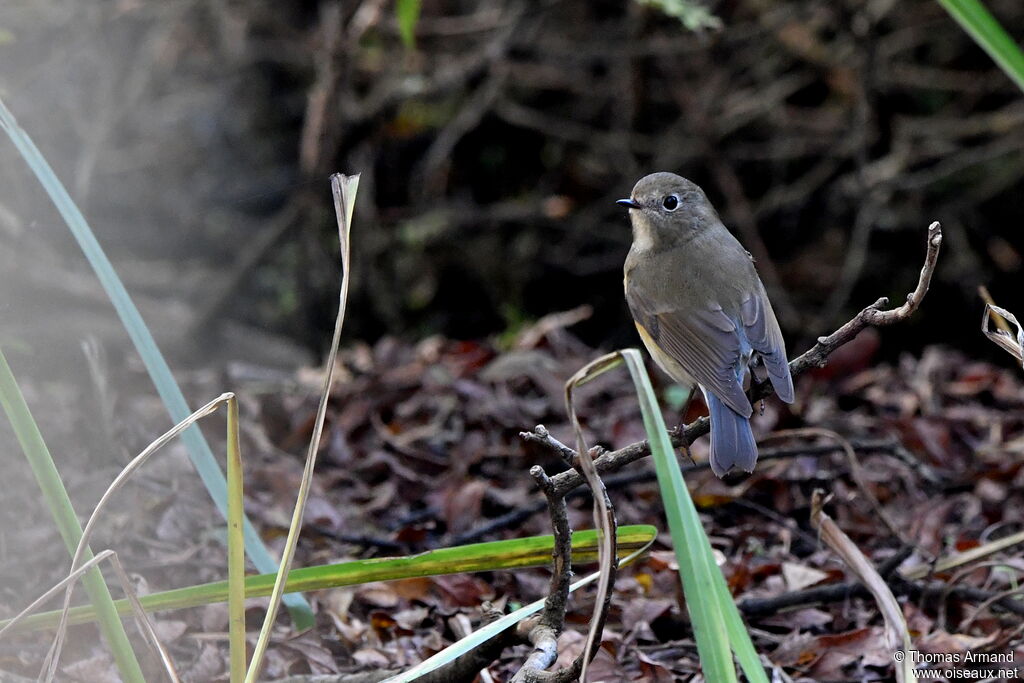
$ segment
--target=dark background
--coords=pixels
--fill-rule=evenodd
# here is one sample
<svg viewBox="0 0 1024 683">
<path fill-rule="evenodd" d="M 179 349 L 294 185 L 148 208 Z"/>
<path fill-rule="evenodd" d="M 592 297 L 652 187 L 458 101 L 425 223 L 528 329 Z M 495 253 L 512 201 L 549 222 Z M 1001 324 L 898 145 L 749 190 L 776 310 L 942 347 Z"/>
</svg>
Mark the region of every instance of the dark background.
<svg viewBox="0 0 1024 683">
<path fill-rule="evenodd" d="M 841 574 L 809 523 L 812 490 L 834 492 L 830 513 L 877 565 L 902 544 L 878 518 L 882 508 L 924 552 L 947 556 L 1021 527 L 1021 446 L 1024 406 L 1019 364 L 981 335 L 978 284 L 986 284 L 999 304 L 1023 317 L 1024 95 L 933 0 L 715 1 L 707 5 L 722 27 L 695 33 L 660 11 L 631 0 L 424 1 L 414 48 L 402 44 L 392 0 L 0 0 L 0 96 L 34 139 L 89 219 L 195 407 L 230 389 L 240 396 L 247 511 L 274 550 L 281 549 L 317 407 L 321 364 L 336 312 L 339 269 L 329 174 L 362 172 L 355 218 L 352 295 L 298 562 L 306 567 L 347 557 L 411 553 L 472 540 L 550 533 L 547 515 L 491 526 L 540 495 L 527 473 L 536 464 L 553 474 L 566 464 L 518 435 L 537 423 L 571 443 L 562 382 L 604 348 L 639 345 L 623 300 L 620 269 L 631 239 L 626 213 L 614 204 L 646 172 L 672 170 L 699 182 L 759 264 L 793 356 L 883 294 L 899 305 L 918 279 L 929 222 L 943 221 L 945 241 L 931 292 L 910 321 L 863 335 L 832 356 L 827 371 L 798 377 L 796 406 L 769 401 L 753 415 L 758 436 L 803 427 L 832 430 L 857 444 L 862 476 L 844 456 L 804 457 L 808 436 L 768 445 L 791 449 L 789 461 L 763 461 L 754 477 L 733 488 L 707 473 L 687 474 L 738 599 L 783 591 L 785 563 Z M 171 424 L 105 294 L 50 201 L 5 136 L 0 135 L 0 342 L 80 514 L 89 511 L 125 464 Z M 119 491 L 92 547 L 111 548 L 156 591 L 224 577 L 220 519 L 177 440 Z M 61 578 L 67 556 L 5 418 L 0 418 L 0 609 L 6 616 Z M 887 667 L 892 653 L 867 648 L 874 610 L 845 599 L 831 607 L 832 622 L 765 621 L 754 631 L 761 650 L 793 670 L 808 664 L 792 639 L 828 656 L 832 671 L 810 679 L 870 678 L 843 667 L 870 654 Z M 454 578 L 466 589 L 393 603 L 432 610 L 413 637 L 389 641 L 392 666 L 435 650 L 453 616 L 493 595 L 524 603 L 547 590 L 545 570 Z M 578 408 L 591 442 L 618 448 L 645 437 L 633 389 L 622 371 L 587 386 Z M 311 671 L 315 659 L 345 667 L 368 645 L 378 653 L 365 664 L 382 671 L 378 635 L 343 633 L 323 620 L 299 648 L 272 648 L 267 678 Z M 996 622 L 969 600 L 905 602 L 916 635 L 963 638 L 1014 638 L 1020 619 Z M 620 521 L 664 523 L 651 470 L 635 462 L 612 491 Z M 212 680 L 225 669 L 226 641 L 177 636 L 171 652 L 191 680 Z M 48 642 L 34 635 L 1 643 L 0 666 L 32 677 Z M 655 634 L 678 673 L 694 661 L 676 604 Z M 618 593 L 616 610 L 650 599 L 675 604 L 679 579 L 663 554 L 653 589 Z M 222 633 L 228 616 L 215 606 L 174 617 L 180 633 Z M 569 330 L 537 335 L 531 320 L 584 305 L 594 314 Z M 80 631 L 64 661 L 103 667 L 96 631 Z M 1024 42 L 1024 4 L 1017 0 L 986 2 L 1019 43 Z M 350 601 L 353 618 L 371 625 L 379 612 L 378 584 Z M 699 404 L 682 416 L 666 391 L 661 400 L 669 425 L 701 415 Z M 224 452 L 222 414 L 203 423 L 216 455 Z M 1016 587 L 998 572 L 964 581 L 999 592 Z M 610 623 L 638 653 L 634 625 L 621 609 Z M 569 502 L 574 527 L 590 526 L 589 501 Z M 569 617 L 572 629 L 589 619 L 585 598 Z M 508 673 L 523 661 L 512 651 L 500 666 Z M 702 462 L 708 439 L 699 439 L 691 453 Z M 860 446 L 882 438 L 892 451 Z M 80 680 L 107 679 L 79 668 Z"/>
<path fill-rule="evenodd" d="M 606 347 L 637 344 L 621 294 L 621 265 L 630 240 L 627 218 L 614 202 L 648 171 L 675 170 L 702 185 L 728 224 L 756 258 L 794 353 L 881 295 L 900 303 L 916 281 L 929 222 L 943 221 L 946 248 L 930 296 L 912 323 L 882 334 L 883 357 L 941 342 L 1006 362 L 978 331 L 982 307 L 976 286 L 986 283 L 998 304 L 1021 314 L 1021 216 L 1024 209 L 1024 98 L 934 0 L 899 2 L 734 0 L 709 5 L 722 29 L 693 33 L 659 10 L 629 1 L 470 2 L 425 0 L 414 49 L 402 46 L 391 2 L 122 1 L 6 3 L 0 11 L 0 93 L 81 205 L 162 343 L 268 362 L 294 362 L 325 350 L 335 309 L 339 266 L 328 178 L 332 171 L 363 173 L 353 233 L 355 274 L 346 337 L 373 340 L 382 335 L 479 337 L 507 331 L 547 313 L 590 303 L 595 314 L 574 329 L 589 343 Z M 121 338 L 104 299 L 55 211 L 6 139 L 0 142 L 0 243 L 6 335 L 32 345 L 94 333 Z M 1020 42 L 1024 5 L 1007 0 L 988 4 Z"/>
</svg>

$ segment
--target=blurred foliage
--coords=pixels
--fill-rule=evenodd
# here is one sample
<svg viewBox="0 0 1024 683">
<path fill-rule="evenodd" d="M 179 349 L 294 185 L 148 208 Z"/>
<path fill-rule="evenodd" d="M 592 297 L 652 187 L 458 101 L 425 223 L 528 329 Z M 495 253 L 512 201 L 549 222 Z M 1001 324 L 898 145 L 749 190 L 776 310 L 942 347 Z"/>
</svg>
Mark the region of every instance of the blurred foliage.
<svg viewBox="0 0 1024 683">
<path fill-rule="evenodd" d="M 396 5 L 396 15 L 398 23 L 400 35 L 407 48 L 413 48 L 415 45 L 415 30 L 421 11 L 421 0 L 397 0 Z"/>
<path fill-rule="evenodd" d="M 996 62 L 1003 70 L 1024 91 L 1024 53 L 979 0 L 938 0 L 957 21 Z"/>
<path fill-rule="evenodd" d="M 706 29 L 718 29 L 722 27 L 722 21 L 715 16 L 704 6 L 687 0 L 637 0 L 638 4 L 656 7 L 667 15 L 678 19 L 688 30 L 695 31 Z"/>
<path fill-rule="evenodd" d="M 649 171 L 674 170 L 702 185 L 726 222 L 755 256 L 792 348 L 797 349 L 879 295 L 902 298 L 916 280 L 921 235 L 932 220 L 943 221 L 951 249 L 934 282 L 934 297 L 889 352 L 941 342 L 993 354 L 976 333 L 979 283 L 1011 310 L 1023 309 L 1024 237 L 1018 227 L 1024 207 L 1024 104 L 1016 88 L 934 0 L 869 3 L 827 0 L 777 4 L 751 0 L 706 5 L 722 29 L 695 33 L 663 13 L 695 2 L 640 10 L 635 2 L 605 0 L 544 3 L 450 0 L 425 3 L 415 23 L 410 6 L 370 2 L 271 3 L 255 0 L 212 6 L 197 0 L 144 1 L 121 7 L 93 0 L 58 10 L 52 1 L 1 9 L 0 23 L 15 39 L 0 45 L 0 85 L 30 132 L 46 130 L 45 153 L 68 172 L 65 180 L 125 272 L 146 316 L 188 341 L 228 332 L 233 324 L 278 333 L 318 351 L 329 334 L 337 272 L 326 180 L 330 171 L 362 172 L 366 189 L 358 209 L 369 227 L 355 241 L 351 333 L 371 340 L 385 333 L 478 337 L 507 329 L 507 310 L 519 311 L 512 323 L 588 303 L 595 314 L 577 329 L 591 344 L 636 344 L 621 295 L 621 264 L 631 239 L 627 219 L 613 202 Z M 57 229 L 6 149 L 0 149 L 0 266 L 10 275 L 10 318 L 19 319 L 22 300 L 39 293 L 38 273 L 49 273 L 46 295 L 73 301 L 83 293 Z M 994 19 L 1011 29 L 1024 23 L 1024 6 L 1015 0 L 992 1 Z M 252 333 L 229 338 L 233 349 L 270 347 Z M 417 47 L 405 47 L 413 23 Z"/>
</svg>

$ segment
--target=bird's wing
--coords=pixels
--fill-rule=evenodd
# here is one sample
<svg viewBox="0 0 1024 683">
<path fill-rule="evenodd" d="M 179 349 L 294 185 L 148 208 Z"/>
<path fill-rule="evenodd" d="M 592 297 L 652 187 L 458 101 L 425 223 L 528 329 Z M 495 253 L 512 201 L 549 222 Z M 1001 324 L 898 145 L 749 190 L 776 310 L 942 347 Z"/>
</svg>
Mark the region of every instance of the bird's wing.
<svg viewBox="0 0 1024 683">
<path fill-rule="evenodd" d="M 749 293 L 742 302 L 740 316 L 747 339 L 753 349 L 762 357 L 770 380 L 778 396 L 786 403 L 792 403 L 794 399 L 794 390 L 783 338 L 779 325 L 763 288 L 757 292 Z"/>
<path fill-rule="evenodd" d="M 723 311 L 720 306 L 713 305 L 695 310 L 659 310 L 639 287 L 627 287 L 626 298 L 635 321 L 659 348 L 683 367 L 698 383 L 721 399 L 732 410 L 745 417 L 751 416 L 752 408 L 737 377 L 737 367 L 741 360 L 740 338 L 737 326 Z"/>
</svg>

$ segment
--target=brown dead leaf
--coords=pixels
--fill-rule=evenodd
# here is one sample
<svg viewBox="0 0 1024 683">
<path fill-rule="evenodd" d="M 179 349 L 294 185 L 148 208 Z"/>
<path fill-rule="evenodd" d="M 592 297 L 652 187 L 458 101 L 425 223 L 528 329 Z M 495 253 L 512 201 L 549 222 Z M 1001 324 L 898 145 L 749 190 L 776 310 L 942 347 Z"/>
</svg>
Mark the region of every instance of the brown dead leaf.
<svg viewBox="0 0 1024 683">
<path fill-rule="evenodd" d="M 336 673 L 340 670 L 333 654 L 325 647 L 320 638 L 315 632 L 308 632 L 296 637 L 281 641 L 280 647 L 291 651 L 294 655 L 298 655 L 293 665 L 301 666 L 303 670 L 314 675 L 324 675 Z"/>
<path fill-rule="evenodd" d="M 386 652 L 377 648 L 363 648 L 356 651 L 352 656 L 356 663 L 367 669 L 374 668 L 389 668 L 391 661 Z"/>
<path fill-rule="evenodd" d="M 917 644 L 921 651 L 932 653 L 949 653 L 962 654 L 968 651 L 981 652 L 984 648 L 997 640 L 1001 634 L 997 631 L 993 632 L 986 636 L 972 636 L 967 634 L 951 633 L 944 631 L 934 631 L 918 639 Z"/>
<path fill-rule="evenodd" d="M 633 680 L 639 680 L 645 683 L 674 683 L 677 679 L 673 671 L 668 664 L 649 655 L 641 649 L 637 649 L 637 657 L 640 667 L 642 678 Z"/>
<path fill-rule="evenodd" d="M 429 577 L 415 577 L 391 582 L 389 584 L 395 592 L 398 595 L 406 600 L 422 600 L 427 597 L 435 581 Z"/>
<path fill-rule="evenodd" d="M 458 574 L 456 575 L 439 576 L 433 578 L 434 585 L 445 597 L 450 605 L 460 607 L 472 607 L 478 605 L 485 600 L 494 599 L 494 591 L 492 587 L 481 579 L 475 576 L 466 574 Z"/>
<path fill-rule="evenodd" d="M 403 628 L 412 631 L 421 626 L 428 617 L 430 613 L 429 609 L 425 607 L 415 607 L 408 609 L 399 611 L 391 615 L 395 622 Z"/>
<path fill-rule="evenodd" d="M 783 613 L 761 620 L 761 623 L 778 627 L 795 629 L 801 631 L 820 628 L 833 622 L 834 618 L 832 614 L 821 609 L 813 608 L 804 608 Z"/>
<path fill-rule="evenodd" d="M 863 667 L 890 669 L 893 663 L 892 650 L 886 643 L 884 631 L 881 627 L 871 627 L 833 638 L 824 637 L 819 640 L 823 655 L 808 673 L 817 680 L 838 679 L 863 670 Z"/>
</svg>

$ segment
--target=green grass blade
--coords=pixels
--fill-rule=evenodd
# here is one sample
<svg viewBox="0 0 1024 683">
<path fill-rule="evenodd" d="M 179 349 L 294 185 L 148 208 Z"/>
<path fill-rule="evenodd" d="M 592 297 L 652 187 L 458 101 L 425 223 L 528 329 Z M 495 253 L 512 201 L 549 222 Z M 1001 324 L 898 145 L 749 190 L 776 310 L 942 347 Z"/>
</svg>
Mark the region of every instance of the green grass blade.
<svg viewBox="0 0 1024 683">
<path fill-rule="evenodd" d="M 397 0 L 396 7 L 396 16 L 398 23 L 399 31 L 402 41 L 407 49 L 411 49 L 415 47 L 415 32 L 419 19 L 421 11 L 421 0 Z"/>
<path fill-rule="evenodd" d="M 399 675 L 386 679 L 383 683 L 409 683 L 455 660 L 528 617 L 542 609 L 546 599 L 541 599 L 512 612 L 482 627 L 424 661 Z M 569 588 L 570 593 L 599 579 L 601 572 L 596 572 L 571 584 Z M 645 552 L 649 544 L 634 551 L 622 559 L 620 566 L 625 566 Z"/>
<path fill-rule="evenodd" d="M 409 556 L 370 559 L 295 569 L 290 573 L 284 590 L 291 592 L 315 590 L 373 582 L 472 572 L 508 570 L 549 565 L 553 548 L 553 536 L 548 535 L 518 539 L 483 543 L 445 548 Z M 161 611 L 185 608 L 226 601 L 228 592 L 227 581 L 221 581 L 155 593 L 139 598 L 146 611 Z M 618 548 L 621 558 L 647 547 L 657 535 L 657 528 L 647 525 L 620 526 Z M 597 561 L 597 533 L 593 530 L 572 533 L 573 560 L 581 564 Z M 276 577 L 274 573 L 248 576 L 245 581 L 246 598 L 267 596 L 271 594 Z M 53 611 L 26 617 L 12 632 L 51 628 L 56 625 L 60 612 Z M 76 624 L 95 620 L 95 611 L 90 605 L 74 607 L 69 614 L 69 623 Z M 126 600 L 117 600 L 115 606 L 120 614 L 129 614 L 131 609 Z"/>
<path fill-rule="evenodd" d="M 400 674 L 387 679 L 382 683 L 409 683 L 452 662 L 487 641 L 539 611 L 544 607 L 545 599 L 540 599 L 516 610 L 475 631 L 457 642 Z M 601 572 L 596 572 L 571 584 L 569 588 L 570 593 L 599 579 Z"/>
<path fill-rule="evenodd" d="M 715 580 L 716 596 L 722 609 L 723 615 L 731 646 L 746 676 L 748 681 L 766 683 L 768 682 L 764 667 L 758 654 L 751 640 L 745 624 L 720 570 L 714 565 L 713 577 Z"/>
<path fill-rule="evenodd" d="M 725 683 L 737 680 L 730 649 L 729 638 L 719 606 L 719 601 L 708 562 L 714 563 L 710 548 L 694 506 L 683 481 L 653 390 L 639 355 L 635 350 L 625 350 L 623 354 L 637 390 L 645 428 L 650 445 L 676 556 L 687 607 L 690 614 L 704 676 L 708 680 Z"/>
<path fill-rule="evenodd" d="M 228 401 L 227 434 L 228 540 L 228 597 L 230 660 L 229 674 L 231 683 L 240 683 L 244 678 L 247 663 L 246 650 L 245 605 L 245 556 L 243 526 L 244 511 L 243 506 L 243 481 L 239 434 L 239 413 L 237 397 L 232 396 Z"/>
<path fill-rule="evenodd" d="M 18 124 L 13 115 L 0 99 L 0 124 L 48 194 L 74 236 L 114 306 L 172 419 L 176 423 L 185 419 L 191 412 L 183 395 L 153 337 L 83 215 L 32 140 Z M 224 476 L 199 426 L 193 426 L 182 435 L 182 439 L 201 479 L 222 515 L 227 516 L 227 489 Z M 249 520 L 245 517 L 244 530 L 246 548 L 255 566 L 262 572 L 276 571 L 277 564 Z M 285 601 L 298 628 L 307 628 L 313 624 L 312 610 L 300 595 L 292 595 Z"/>
<path fill-rule="evenodd" d="M 0 401 L 35 476 L 60 533 L 70 553 L 75 553 L 83 529 L 39 429 L 27 405 L 4 355 L 0 349 Z M 82 579 L 94 609 L 98 611 L 101 630 L 110 647 L 120 673 L 125 680 L 142 683 L 144 680 L 141 669 L 133 651 L 109 590 L 98 568 L 93 568 Z M 93 555 L 90 549 L 85 554 L 85 561 L 91 560 Z"/>
<path fill-rule="evenodd" d="M 1016 84 L 1024 92 L 1024 52 L 1013 40 L 1000 24 L 979 0 L 937 0 L 974 40 Z"/>
<path fill-rule="evenodd" d="M 621 352 L 635 384 L 663 499 L 687 606 L 692 622 L 705 679 L 712 681 L 736 681 L 737 677 L 730 650 L 735 650 L 748 681 L 767 683 L 767 677 L 714 558 L 710 544 L 683 479 L 652 387 L 639 353 L 632 348 Z"/>
</svg>

